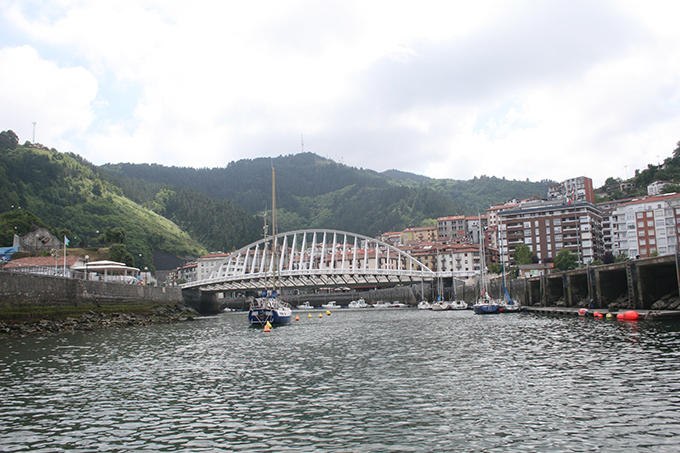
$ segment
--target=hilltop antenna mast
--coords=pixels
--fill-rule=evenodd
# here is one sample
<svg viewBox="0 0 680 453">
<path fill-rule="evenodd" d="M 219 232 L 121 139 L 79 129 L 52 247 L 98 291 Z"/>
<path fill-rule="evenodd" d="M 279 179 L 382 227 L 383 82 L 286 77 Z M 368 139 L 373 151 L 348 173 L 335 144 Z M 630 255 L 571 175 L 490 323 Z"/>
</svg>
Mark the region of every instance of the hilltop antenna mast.
<svg viewBox="0 0 680 453">
<path fill-rule="evenodd" d="M 34 121 L 32 122 L 33 126 L 33 138 L 32 143 L 35 144 L 35 132 L 36 122 Z"/>
<path fill-rule="evenodd" d="M 301 134 L 301 148 L 303 154 L 304 152 L 304 143 L 303 134 Z"/>
</svg>

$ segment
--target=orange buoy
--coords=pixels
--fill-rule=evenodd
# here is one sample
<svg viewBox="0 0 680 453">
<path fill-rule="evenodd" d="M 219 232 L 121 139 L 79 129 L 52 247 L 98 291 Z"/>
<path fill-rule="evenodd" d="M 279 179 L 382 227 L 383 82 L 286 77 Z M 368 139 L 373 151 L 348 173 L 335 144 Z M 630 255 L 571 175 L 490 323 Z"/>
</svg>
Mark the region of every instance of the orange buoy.
<svg viewBox="0 0 680 453">
<path fill-rule="evenodd" d="M 299 316 L 296 315 L 295 320 L 295 321 L 299 321 L 300 320 Z"/>
<path fill-rule="evenodd" d="M 264 328 L 264 332 L 270 332 L 271 328 L 270 330 L 270 327 L 268 322 L 267 324 L 265 324 Z"/>
<path fill-rule="evenodd" d="M 588 310 L 584 308 L 582 308 L 578 310 L 579 317 L 580 316 L 585 316 L 588 312 Z"/>
<path fill-rule="evenodd" d="M 623 313 L 623 319 L 626 320 L 636 320 L 639 318 L 639 314 L 636 311 L 630 310 Z"/>
<path fill-rule="evenodd" d="M 598 311 L 595 311 L 593 314 L 594 317 L 597 318 L 603 318 L 604 316 L 603 314 Z"/>
</svg>

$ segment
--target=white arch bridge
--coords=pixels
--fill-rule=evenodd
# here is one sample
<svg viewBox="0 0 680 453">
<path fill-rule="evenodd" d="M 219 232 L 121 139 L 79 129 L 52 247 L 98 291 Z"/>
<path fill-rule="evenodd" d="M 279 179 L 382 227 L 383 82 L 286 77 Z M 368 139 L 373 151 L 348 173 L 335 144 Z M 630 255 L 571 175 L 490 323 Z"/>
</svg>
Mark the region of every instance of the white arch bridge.
<svg viewBox="0 0 680 453">
<path fill-rule="evenodd" d="M 186 289 L 192 288 L 210 292 L 237 290 L 261 290 L 272 287 L 272 279 L 276 277 L 276 287 L 282 289 L 313 287 L 351 287 L 388 286 L 434 280 L 436 274 L 410 255 L 384 242 L 365 236 L 337 230 L 312 229 L 287 232 L 255 242 L 232 253 L 214 268 L 209 278 L 180 285 Z"/>
</svg>

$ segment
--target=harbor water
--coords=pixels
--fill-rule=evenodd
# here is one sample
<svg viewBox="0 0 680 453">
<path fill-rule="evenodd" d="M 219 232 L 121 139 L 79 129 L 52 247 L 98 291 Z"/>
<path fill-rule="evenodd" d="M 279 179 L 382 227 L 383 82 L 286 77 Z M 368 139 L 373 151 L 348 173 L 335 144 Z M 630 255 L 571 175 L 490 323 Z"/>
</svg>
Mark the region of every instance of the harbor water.
<svg viewBox="0 0 680 453">
<path fill-rule="evenodd" d="M 184 323 L 18 338 L 0 338 L 0 451 L 58 452 L 69 451 L 402 452 L 467 451 L 473 452 L 680 451 L 680 324 L 676 321 L 625 322 L 528 314 L 476 315 L 469 311 L 432 312 L 409 309 L 363 310 L 321 311 L 299 312 L 300 321 L 267 332 L 248 326 L 246 313 L 228 313 Z"/>
</svg>

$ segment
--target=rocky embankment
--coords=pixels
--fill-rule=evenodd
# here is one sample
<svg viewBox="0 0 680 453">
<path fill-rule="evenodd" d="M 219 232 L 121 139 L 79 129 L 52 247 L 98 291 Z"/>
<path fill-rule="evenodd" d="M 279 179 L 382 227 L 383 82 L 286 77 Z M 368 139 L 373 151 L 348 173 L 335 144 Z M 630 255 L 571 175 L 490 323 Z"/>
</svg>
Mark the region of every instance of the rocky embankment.
<svg viewBox="0 0 680 453">
<path fill-rule="evenodd" d="M 0 337 L 4 336 L 17 337 L 28 335 L 80 331 L 88 331 L 100 329 L 150 325 L 186 321 L 191 321 L 199 314 L 193 308 L 180 304 L 173 306 L 157 306 L 144 313 L 107 313 L 91 311 L 79 316 L 60 319 L 37 319 L 18 321 L 0 321 Z"/>
</svg>

